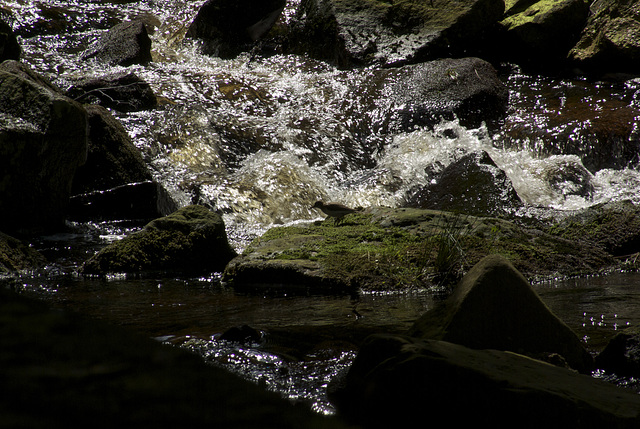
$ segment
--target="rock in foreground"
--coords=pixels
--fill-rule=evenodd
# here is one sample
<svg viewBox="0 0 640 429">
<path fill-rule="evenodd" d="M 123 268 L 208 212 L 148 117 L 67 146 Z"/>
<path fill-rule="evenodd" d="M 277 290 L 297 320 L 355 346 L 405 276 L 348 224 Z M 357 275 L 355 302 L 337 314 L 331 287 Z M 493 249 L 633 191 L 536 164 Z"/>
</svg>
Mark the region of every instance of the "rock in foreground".
<svg viewBox="0 0 640 429">
<path fill-rule="evenodd" d="M 489 255 L 483 259 L 469 271 L 455 288 L 450 297 L 423 315 L 408 332 L 413 337 L 439 340 L 451 342 L 475 349 L 489 349 L 506 350 L 543 359 L 559 355 L 572 368 L 584 373 L 592 370 L 593 360 L 576 335 L 566 324 L 556 317 L 540 299 L 524 277 L 504 258 L 498 255 Z"/>
<path fill-rule="evenodd" d="M 202 206 L 187 206 L 167 216 L 151 221 L 143 229 L 107 246 L 82 265 L 81 271 L 85 274 L 172 272 L 187 274 L 201 274 L 221 271 L 236 254 L 228 242 L 223 220 L 219 215 Z"/>
<path fill-rule="evenodd" d="M 194 428 L 198 427 L 225 428 L 340 428 L 345 426 L 335 419 L 324 418 L 302 407 L 296 407 L 280 397 L 225 371 L 207 364 L 199 357 L 184 350 L 165 345 L 119 327 L 58 310 L 50 310 L 41 302 L 33 301 L 9 292 L 0 286 L 0 421 L 0 428 L 58 429 L 76 427 L 109 428 Z"/>
<path fill-rule="evenodd" d="M 386 335 L 373 335 L 363 345 L 346 378 L 346 386 L 335 394 L 339 413 L 365 428 L 413 427 L 416 421 L 446 422 L 448 427 L 476 427 L 485 425 L 495 428 L 630 428 L 637 428 L 640 424 L 640 396 L 634 392 L 620 388 L 608 383 L 514 353 L 494 350 L 475 350 L 447 342 Z"/>
</svg>

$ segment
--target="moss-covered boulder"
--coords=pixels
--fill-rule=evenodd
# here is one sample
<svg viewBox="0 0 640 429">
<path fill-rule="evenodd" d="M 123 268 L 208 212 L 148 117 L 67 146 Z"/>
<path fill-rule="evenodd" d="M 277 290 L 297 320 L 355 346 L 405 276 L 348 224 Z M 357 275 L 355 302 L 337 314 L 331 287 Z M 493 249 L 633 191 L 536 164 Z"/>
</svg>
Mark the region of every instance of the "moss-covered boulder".
<svg viewBox="0 0 640 429">
<path fill-rule="evenodd" d="M 339 227 L 331 220 L 309 224 L 272 228 L 248 246 L 242 254 L 229 263 L 224 272 L 224 279 L 237 289 L 268 288 L 279 290 L 307 288 L 325 292 L 367 290 L 403 290 L 414 287 L 433 287 L 457 281 L 462 273 L 468 270 L 485 256 L 492 253 L 500 254 L 512 261 L 515 267 L 529 277 L 562 274 L 593 272 L 616 263 L 612 257 L 601 249 L 581 242 L 554 236 L 537 229 L 529 229 L 503 219 L 475 217 L 468 215 L 421 209 L 372 207 L 346 217 Z"/>
<path fill-rule="evenodd" d="M 559 237 L 574 241 L 579 240 L 589 243 L 594 247 L 600 248 L 612 255 L 618 257 L 632 256 L 640 252 L 640 208 L 628 200 L 609 203 L 604 203 L 567 215 L 548 229 L 550 233 Z"/>
<path fill-rule="evenodd" d="M 631 429 L 640 426 L 640 396 L 636 393 L 570 370 L 558 367 L 514 353 L 495 350 L 476 350 L 444 341 L 424 340 L 395 335 L 375 335 L 368 338 L 362 346 L 344 381 L 344 387 L 336 390 L 333 396 L 340 415 L 345 416 L 349 422 L 365 428 L 411 427 L 423 420 L 446 422 L 446 426 L 455 428 L 486 426 L 498 428 L 586 428 L 609 427 Z"/>
<path fill-rule="evenodd" d="M 20 240 L 0 232 L 0 273 L 9 273 L 15 271 L 38 268 L 46 264 L 46 258 L 36 250 Z"/>
<path fill-rule="evenodd" d="M 225 266 L 236 254 L 228 242 L 222 217 L 202 206 L 187 206 L 167 216 L 151 221 L 143 229 L 107 246 L 83 264 L 80 271 L 85 274 L 130 273 L 178 273 L 188 275 L 210 273 L 222 270 Z"/>
<path fill-rule="evenodd" d="M 636 1 L 600 0 L 592 3 L 590 17 L 580 39 L 569 54 L 569 58 L 577 66 L 585 70 L 598 73 L 609 72 L 640 72 L 640 4 Z"/>
<path fill-rule="evenodd" d="M 468 272 L 454 289 L 452 295 L 446 300 L 424 314 L 409 331 L 410 336 L 451 342 L 476 349 L 491 349 L 504 350 L 546 359 L 550 356 L 560 355 L 569 366 L 583 373 L 589 372 L 593 366 L 593 359 L 571 329 L 553 314 L 540 299 L 524 277 L 505 259 L 498 255 L 489 255 L 483 259 Z"/>
<path fill-rule="evenodd" d="M 501 22 L 504 33 L 501 39 L 502 54 L 508 58 L 536 68 L 553 67 L 557 69 L 559 62 L 565 61 L 567 54 L 578 40 L 589 15 L 588 3 L 583 0 L 539 0 L 537 1 L 520 1 L 513 3 L 505 13 L 506 17 Z"/>
<path fill-rule="evenodd" d="M 412 0 L 399 2 L 360 0 L 303 0 L 289 32 L 287 50 L 293 53 L 309 55 L 314 58 L 331 62 L 339 66 L 370 65 L 394 66 L 444 57 L 469 55 L 481 42 L 484 34 L 501 19 L 504 11 L 504 0 L 471 0 L 462 2 L 453 0 L 434 0 L 430 1 Z"/>
</svg>

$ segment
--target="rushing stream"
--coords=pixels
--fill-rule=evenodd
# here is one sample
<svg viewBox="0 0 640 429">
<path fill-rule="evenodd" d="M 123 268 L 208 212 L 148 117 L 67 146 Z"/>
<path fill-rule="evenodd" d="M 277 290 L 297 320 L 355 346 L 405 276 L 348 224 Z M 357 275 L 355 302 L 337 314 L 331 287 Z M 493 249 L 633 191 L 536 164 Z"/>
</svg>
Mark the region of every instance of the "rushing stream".
<svg viewBox="0 0 640 429">
<path fill-rule="evenodd" d="M 86 0 L 55 1 L 7 0 L 2 3 L 14 16 L 13 26 L 24 49 L 21 60 L 65 90 L 80 78 L 122 71 L 123 67 L 109 67 L 92 60 L 82 61 L 79 54 L 106 29 L 123 20 L 142 18 L 151 30 L 153 63 L 128 69 L 150 83 L 161 105 L 150 111 L 114 113 L 124 125 L 155 176 L 179 205 L 202 203 L 223 214 L 231 242 L 238 252 L 270 226 L 317 219 L 319 213 L 309 208 L 316 199 L 338 200 L 353 206 L 402 206 L 408 190 L 424 183 L 425 166 L 449 164 L 456 152 L 483 149 L 505 171 L 526 206 L 568 212 L 606 201 L 629 199 L 640 204 L 640 178 L 637 155 L 630 157 L 615 146 L 604 155 L 598 153 L 594 128 L 602 121 L 620 117 L 635 124 L 629 140 L 640 140 L 639 80 L 611 83 L 527 75 L 508 65 L 499 70 L 510 91 L 510 112 L 497 133 L 484 128 L 466 129 L 455 121 L 396 135 L 379 134 L 369 126 L 376 120 L 355 90 L 370 76 L 371 70 L 342 71 L 324 63 L 282 54 L 265 59 L 242 55 L 230 61 L 199 54 L 197 43 L 182 38 L 203 1 L 175 0 L 106 1 Z M 291 398 L 309 401 L 317 412 L 332 413 L 325 394 L 328 382 L 354 359 L 356 342 L 369 331 L 401 331 L 434 303 L 427 291 L 407 294 L 322 297 L 239 295 L 220 284 L 218 277 L 195 279 L 132 279 L 121 277 L 89 281 L 73 275 L 73 271 L 91 252 L 133 230 L 123 222 L 70 224 L 70 233 L 43 238 L 37 247 L 59 262 L 45 273 L 17 278 L 20 288 L 62 306 L 128 326 L 153 337 L 194 350 L 206 359 L 240 373 Z M 577 332 L 591 349 L 597 352 L 617 330 L 640 323 L 640 276 L 620 273 L 601 277 L 535 285 L 548 306 Z M 263 332 L 264 339 L 240 346 L 222 341 L 219 335 L 230 327 L 247 324 Z M 559 180 L 554 173 L 565 168 L 581 172 L 580 181 Z M 296 350 L 292 345 L 311 335 L 317 344 Z M 567 108 L 578 105 L 583 116 L 567 113 Z M 284 15 L 294 9 L 297 1 L 290 1 Z M 568 146 L 561 137 L 572 136 Z"/>
</svg>

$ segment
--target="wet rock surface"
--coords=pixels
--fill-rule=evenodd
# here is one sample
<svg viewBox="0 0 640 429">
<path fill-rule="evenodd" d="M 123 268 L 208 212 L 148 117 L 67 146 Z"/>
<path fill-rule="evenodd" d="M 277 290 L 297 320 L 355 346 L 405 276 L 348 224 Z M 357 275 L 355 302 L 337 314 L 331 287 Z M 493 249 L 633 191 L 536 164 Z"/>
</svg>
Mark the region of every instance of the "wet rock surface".
<svg viewBox="0 0 640 429">
<path fill-rule="evenodd" d="M 201 39 L 204 53 L 232 59 L 242 52 L 251 50 L 255 42 L 268 32 L 279 17 L 287 1 L 281 0 L 258 1 L 252 0 L 208 0 L 199 10 L 194 20 L 190 25 L 186 37 Z"/>
<path fill-rule="evenodd" d="M 544 360 L 547 356 L 560 355 L 567 362 L 568 366 L 582 373 L 589 373 L 593 367 L 593 360 L 576 335 L 546 307 L 523 276 L 506 259 L 498 255 L 489 255 L 476 264 L 455 287 L 452 295 L 445 301 L 423 315 L 407 333 L 413 337 L 446 341 L 477 349 L 493 349 L 510 351 L 535 357 Z"/>
<path fill-rule="evenodd" d="M 589 12 L 588 4 L 583 0 L 543 0 L 531 2 L 517 1 L 505 12 L 505 18 L 500 23 L 504 32 L 501 41 L 509 53 L 504 54 L 507 58 L 538 70 L 551 67 L 557 69 L 559 64 L 566 62 L 567 53 L 576 43 L 586 23 Z"/>
<path fill-rule="evenodd" d="M 145 110 L 153 108 L 157 106 L 157 100 L 149 84 L 133 73 L 127 71 L 105 76 L 97 78 L 86 78 L 75 83 L 72 87 L 68 89 L 66 95 L 84 104 L 96 104 L 122 112 L 128 112 Z"/>
<path fill-rule="evenodd" d="M 140 20 L 122 22 L 109 29 L 92 45 L 82 54 L 82 59 L 86 60 L 94 58 L 101 62 L 111 65 L 120 65 L 125 67 L 134 64 L 146 64 L 152 60 L 151 53 L 151 42 L 144 23 Z"/>
<path fill-rule="evenodd" d="M 500 170 L 486 152 L 482 151 L 465 155 L 442 170 L 428 175 L 426 182 L 434 183 L 416 191 L 407 197 L 406 207 L 425 208 L 468 213 L 475 216 L 491 216 L 508 215 L 524 205 L 504 171 Z"/>
<path fill-rule="evenodd" d="M 298 14 L 298 21 L 293 24 L 288 37 L 288 51 L 331 62 L 343 67 L 364 65 L 395 66 L 429 60 L 445 56 L 458 56 L 468 54 L 491 26 L 500 20 L 504 11 L 504 2 L 497 0 L 474 0 L 465 3 L 446 0 L 435 0 L 430 2 L 410 1 L 395 3 L 376 1 L 309 0 L 302 2 Z"/>
<path fill-rule="evenodd" d="M 587 427 L 600 426 L 633 427 L 640 422 L 640 397 L 634 393 L 567 369 L 571 367 L 584 373 L 590 370 L 594 361 L 574 333 L 544 305 L 521 274 L 505 259 L 494 254 L 483 259 L 468 272 L 448 299 L 425 313 L 404 336 L 377 334 L 366 339 L 348 373 L 335 387 L 332 395 L 341 413 L 355 423 L 367 428 L 387 427 L 391 425 L 406 425 L 427 412 L 434 418 L 441 416 L 453 425 L 465 425 L 486 422 L 500 428 L 516 425 L 529 428 L 546 426 Z M 523 354 L 545 359 L 567 367 L 554 366 Z M 629 350 L 635 350 L 633 341 L 628 341 Z"/>
<path fill-rule="evenodd" d="M 590 16 L 587 24 L 583 31 L 580 39 L 569 54 L 569 58 L 579 67 L 598 73 L 607 72 L 640 72 L 640 4 L 631 1 L 600 0 L 592 3 Z"/>
<path fill-rule="evenodd" d="M 31 79 L 28 72 L 18 74 L 0 70 L 0 165 L 2 188 L 0 192 L 0 218 L 3 230 L 8 233 L 30 234 L 47 232 L 61 227 L 64 221 L 69 200 L 71 185 L 75 169 L 86 161 L 88 138 L 87 113 L 81 105 L 55 91 L 49 86 L 43 86 L 40 81 Z M 24 68 L 14 67 L 22 72 Z"/>
<path fill-rule="evenodd" d="M 391 101 L 388 111 L 381 112 L 384 119 L 382 124 L 374 124 L 372 128 L 381 127 L 387 132 L 411 131 L 424 126 L 432 126 L 444 120 L 459 119 L 461 124 L 468 127 L 478 127 L 483 123 L 494 124 L 507 113 L 508 91 L 498 77 L 495 69 L 487 62 L 478 58 L 470 58 L 436 60 L 391 70 L 377 72 L 382 79 L 376 100 L 384 99 Z"/>
<path fill-rule="evenodd" d="M 639 406 L 640 398 L 637 393 L 616 387 L 605 382 L 517 354 L 495 350 L 475 350 L 444 341 L 424 340 L 401 336 L 375 335 L 365 341 L 346 378 L 346 387 L 334 393 L 340 411 L 348 420 L 365 428 L 381 428 L 393 426 L 410 426 L 427 415 L 432 419 L 440 419 L 454 426 L 470 426 L 478 424 L 489 424 L 498 428 L 521 427 L 525 428 L 560 427 L 587 428 L 609 426 L 634 429 L 640 422 Z"/>
<path fill-rule="evenodd" d="M 169 215 L 150 222 L 143 229 L 109 245 L 85 262 L 81 269 L 84 274 L 133 273 L 164 273 L 168 272 L 189 274 L 194 275 L 219 271 L 235 256 L 235 251 L 229 246 L 222 217 L 202 206 L 186 206 Z"/>
</svg>

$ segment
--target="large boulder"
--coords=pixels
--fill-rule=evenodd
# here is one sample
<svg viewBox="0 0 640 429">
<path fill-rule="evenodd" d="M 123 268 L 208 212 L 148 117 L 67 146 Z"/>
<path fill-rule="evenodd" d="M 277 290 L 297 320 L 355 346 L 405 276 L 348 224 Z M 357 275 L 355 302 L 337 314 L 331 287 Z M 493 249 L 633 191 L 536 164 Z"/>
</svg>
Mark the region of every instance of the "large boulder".
<svg viewBox="0 0 640 429">
<path fill-rule="evenodd" d="M 459 119 L 460 123 L 467 127 L 478 127 L 484 122 L 491 126 L 505 115 L 508 102 L 508 90 L 498 77 L 495 69 L 487 62 L 478 58 L 471 57 L 458 59 L 442 59 L 399 68 L 376 71 L 371 79 L 365 82 L 365 87 L 357 91 L 359 98 L 371 91 L 374 103 L 363 116 L 374 118 L 377 122 L 371 123 L 370 128 L 378 131 L 395 133 L 412 131 L 418 127 L 432 126 L 444 120 Z"/>
<path fill-rule="evenodd" d="M 441 170 L 427 175 L 425 182 L 431 183 L 408 195 L 406 205 L 410 207 L 425 208 L 466 213 L 477 216 L 498 216 L 512 213 L 523 204 L 505 172 L 496 166 L 489 154 L 484 151 L 480 151 L 466 154 Z"/>
<path fill-rule="evenodd" d="M 573 61 L 575 65 L 587 71 L 599 72 L 640 72 L 640 3 L 636 1 L 599 0 L 592 3 L 590 16 L 586 27 L 582 33 L 580 39 L 569 54 L 569 58 Z"/>
<path fill-rule="evenodd" d="M 236 254 L 228 242 L 222 217 L 202 206 L 187 206 L 167 216 L 149 222 L 143 229 L 107 246 L 83 264 L 81 271 L 85 274 L 134 273 L 163 273 L 200 274 L 221 271 Z"/>
<path fill-rule="evenodd" d="M 86 105 L 89 127 L 89 149 L 86 163 L 77 169 L 71 190 L 72 196 L 69 211 L 69 217 L 75 220 L 124 219 L 143 219 L 150 220 L 174 211 L 175 207 L 167 212 L 164 206 L 172 206 L 158 184 L 156 184 L 139 151 L 134 145 L 130 137 L 120 122 L 105 108 L 95 105 Z"/>
<path fill-rule="evenodd" d="M 430 1 L 414 0 L 398 2 L 359 0 L 303 0 L 300 5 L 296 20 L 291 26 L 287 48 L 291 53 L 306 54 L 314 58 L 328 61 L 340 66 L 369 65 L 394 66 L 450 56 L 468 55 L 473 48 L 478 46 L 485 32 L 489 31 L 502 17 L 504 10 L 504 0 L 472 0 L 463 2 L 452 0 L 434 0 Z"/>
<path fill-rule="evenodd" d="M 314 223 L 272 228 L 249 245 L 241 255 L 231 261 L 224 271 L 223 279 L 238 290 L 269 289 L 285 292 L 300 291 L 319 293 L 346 293 L 361 290 L 403 290 L 419 287 L 439 287 L 452 279 L 458 280 L 461 272 L 468 270 L 489 253 L 509 254 L 515 266 L 528 276 L 571 274 L 594 271 L 617 263 L 612 257 L 590 243 L 585 244 L 579 239 L 570 240 L 554 236 L 535 229 L 529 229 L 503 219 L 478 217 L 424 209 L 371 207 L 345 217 L 343 222 L 337 227 L 332 220 Z M 517 280 L 522 280 L 522 276 L 513 274 Z"/>
<path fill-rule="evenodd" d="M 2 11 L 0 9 L 0 62 L 7 60 L 19 60 L 21 53 L 21 48 L 15 35 L 10 25 L 4 20 Z"/>
<path fill-rule="evenodd" d="M 158 103 L 155 95 L 149 84 L 137 76 L 136 74 L 125 71 L 104 76 L 87 78 L 78 81 L 67 91 L 67 95 L 72 98 L 85 104 L 91 103 L 97 104 L 123 112 L 128 112 L 146 110 L 155 107 Z"/>
<path fill-rule="evenodd" d="M 364 428 L 413 427 L 420 421 L 445 422 L 447 427 L 478 427 L 487 426 L 504 429 L 513 427 L 536 429 L 545 427 L 560 428 L 595 428 L 599 427 L 636 428 L 640 425 L 640 395 L 600 380 L 514 353 L 495 350 L 476 350 L 448 342 L 380 334 L 369 337 L 361 347 L 341 387 L 333 395 L 339 414 L 346 417 L 348 421 Z M 542 330 L 541 335 L 553 334 Z"/>
<path fill-rule="evenodd" d="M 152 61 L 151 50 L 151 41 L 147 32 L 144 22 L 140 20 L 134 20 L 120 23 L 108 30 L 82 54 L 81 59 L 86 60 L 94 58 L 103 63 L 111 65 L 129 66 L 135 64 L 145 64 Z"/>
<path fill-rule="evenodd" d="M 63 227 L 73 178 L 76 168 L 86 162 L 88 133 L 87 114 L 82 106 L 48 87 L 23 75 L 0 70 L 0 223 L 5 232 L 17 234 L 41 233 Z"/>
<path fill-rule="evenodd" d="M 285 0 L 269 0 L 265 1 L 251 0 L 208 0 L 199 10 L 197 15 L 186 33 L 186 37 L 201 39 L 203 50 L 206 54 L 218 56 L 222 58 L 233 58 L 242 52 L 250 50 L 256 41 L 269 31 L 279 17 L 286 4 Z"/>
<path fill-rule="evenodd" d="M 509 261 L 498 255 L 489 255 L 476 264 L 463 278 L 446 301 L 426 312 L 409 331 L 409 335 L 420 338 L 441 340 L 463 345 L 475 349 L 493 349 L 509 351 L 545 359 L 559 356 L 573 369 L 585 373 L 593 369 L 593 359 L 574 332 L 563 322 L 552 313 L 540 299 L 521 273 L 517 271 Z"/>
<path fill-rule="evenodd" d="M 501 36 L 500 45 L 502 49 L 507 49 L 502 54 L 508 58 L 536 68 L 553 66 L 557 68 L 559 62 L 564 61 L 569 51 L 577 41 L 586 22 L 590 9 L 584 0 L 540 0 L 538 1 L 519 1 L 506 11 L 506 17 L 501 22 L 504 32 Z"/>
</svg>

